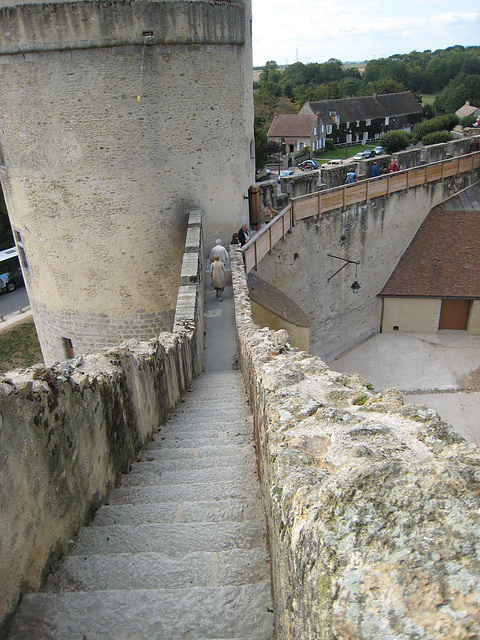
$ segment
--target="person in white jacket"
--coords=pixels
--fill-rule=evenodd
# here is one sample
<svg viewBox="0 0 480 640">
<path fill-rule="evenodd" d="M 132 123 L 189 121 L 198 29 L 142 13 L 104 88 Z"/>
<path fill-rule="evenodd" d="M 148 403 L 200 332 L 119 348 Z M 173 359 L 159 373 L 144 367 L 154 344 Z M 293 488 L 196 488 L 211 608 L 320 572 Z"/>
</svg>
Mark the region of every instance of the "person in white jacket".
<svg viewBox="0 0 480 640">
<path fill-rule="evenodd" d="M 218 255 L 221 261 L 225 264 L 228 259 L 228 253 L 226 249 L 222 244 L 220 237 L 216 241 L 216 246 L 211 249 L 210 256 L 210 263 L 213 263 L 215 255 Z"/>
</svg>

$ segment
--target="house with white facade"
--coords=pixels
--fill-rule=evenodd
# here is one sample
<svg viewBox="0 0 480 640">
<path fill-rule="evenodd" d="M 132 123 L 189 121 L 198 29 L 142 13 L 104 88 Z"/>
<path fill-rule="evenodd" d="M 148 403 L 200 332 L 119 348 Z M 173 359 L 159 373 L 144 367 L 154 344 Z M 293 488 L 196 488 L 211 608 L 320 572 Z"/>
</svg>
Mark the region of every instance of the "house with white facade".
<svg viewBox="0 0 480 640">
<path fill-rule="evenodd" d="M 410 132 L 415 124 L 421 121 L 423 111 L 411 92 L 398 93 L 319 101 L 305 102 L 298 115 L 314 115 L 318 117 L 325 129 L 325 137 L 332 140 L 334 144 L 347 143 L 364 143 L 377 140 L 386 132 L 392 130 L 402 130 Z"/>
</svg>

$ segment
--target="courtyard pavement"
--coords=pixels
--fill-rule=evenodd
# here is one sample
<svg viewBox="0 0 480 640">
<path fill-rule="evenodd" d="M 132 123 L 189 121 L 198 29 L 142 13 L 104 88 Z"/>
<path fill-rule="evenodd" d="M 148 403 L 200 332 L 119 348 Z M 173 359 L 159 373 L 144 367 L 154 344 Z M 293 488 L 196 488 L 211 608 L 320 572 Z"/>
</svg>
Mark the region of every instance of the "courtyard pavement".
<svg viewBox="0 0 480 640">
<path fill-rule="evenodd" d="M 441 331 L 436 335 L 385 333 L 376 335 L 328 364 L 332 370 L 340 372 L 356 372 L 367 381 L 372 383 L 377 391 L 392 387 L 398 387 L 403 394 L 405 404 L 422 404 L 432 408 L 459 433 L 470 442 L 480 443 L 480 337 L 468 335 L 465 331 Z"/>
</svg>

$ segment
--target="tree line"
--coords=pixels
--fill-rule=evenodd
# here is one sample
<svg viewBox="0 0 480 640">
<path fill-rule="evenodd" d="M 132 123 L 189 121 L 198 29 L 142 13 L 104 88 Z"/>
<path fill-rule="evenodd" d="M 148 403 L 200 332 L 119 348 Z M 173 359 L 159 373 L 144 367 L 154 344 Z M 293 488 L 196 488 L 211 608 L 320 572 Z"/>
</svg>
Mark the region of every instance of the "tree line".
<svg viewBox="0 0 480 640">
<path fill-rule="evenodd" d="M 263 68 L 258 82 L 254 82 L 255 126 L 255 136 L 257 148 L 261 155 L 265 155 L 266 134 L 275 113 L 297 113 L 305 102 L 408 91 L 412 92 L 422 108 L 424 119 L 456 112 L 468 99 L 472 105 L 480 106 L 480 46 L 465 47 L 457 45 L 445 49 L 399 54 L 366 62 L 362 73 L 360 69 L 333 58 L 324 63 L 295 63 L 282 70 L 275 61 L 269 61 Z M 436 95 L 433 104 L 422 104 L 422 95 Z"/>
</svg>

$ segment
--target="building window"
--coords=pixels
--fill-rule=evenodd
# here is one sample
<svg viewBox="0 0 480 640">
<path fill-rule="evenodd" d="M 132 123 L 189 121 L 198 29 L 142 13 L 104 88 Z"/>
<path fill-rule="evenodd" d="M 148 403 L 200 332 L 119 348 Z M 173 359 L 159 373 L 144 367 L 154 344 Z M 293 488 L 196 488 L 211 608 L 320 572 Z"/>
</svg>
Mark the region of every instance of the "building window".
<svg viewBox="0 0 480 640">
<path fill-rule="evenodd" d="M 372 121 L 370 120 L 372 119 L 366 119 L 366 126 L 370 126 Z"/>
<path fill-rule="evenodd" d="M 357 120 L 356 122 L 356 126 L 359 127 L 360 125 L 360 120 Z"/>
<path fill-rule="evenodd" d="M 335 118 L 335 121 L 337 125 L 340 124 L 340 117 L 338 114 Z"/>
<path fill-rule="evenodd" d="M 75 354 L 74 353 L 73 347 L 71 339 L 64 337 L 62 337 L 62 341 L 65 354 L 65 355 L 68 359 L 73 358 Z"/>
<path fill-rule="evenodd" d="M 317 135 L 317 128 L 315 125 L 314 130 L 314 135 Z"/>
<path fill-rule="evenodd" d="M 386 126 L 389 125 L 390 118 L 389 117 L 385 117 L 385 124 Z"/>
<path fill-rule="evenodd" d="M 21 235 L 18 229 L 12 227 L 13 234 L 16 246 L 17 246 L 19 260 L 23 271 L 29 273 L 29 266 L 27 261 L 22 239 Z"/>
<path fill-rule="evenodd" d="M 331 134 L 332 132 L 332 127 L 333 129 L 332 125 L 326 125 L 326 132 L 327 134 Z"/>
<path fill-rule="evenodd" d="M 321 129 L 321 133 L 324 133 L 325 131 L 325 127 L 322 123 Z"/>
</svg>

